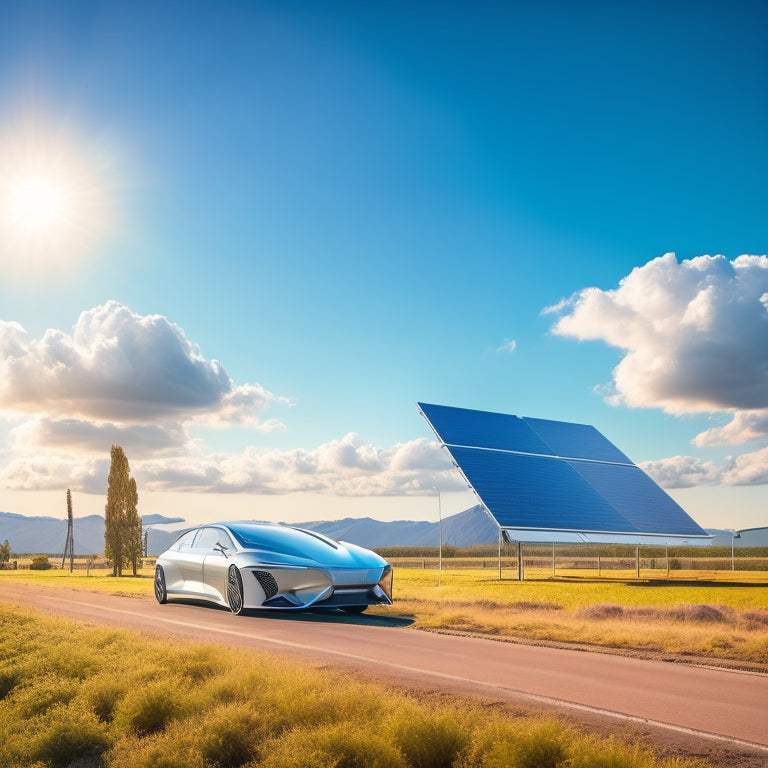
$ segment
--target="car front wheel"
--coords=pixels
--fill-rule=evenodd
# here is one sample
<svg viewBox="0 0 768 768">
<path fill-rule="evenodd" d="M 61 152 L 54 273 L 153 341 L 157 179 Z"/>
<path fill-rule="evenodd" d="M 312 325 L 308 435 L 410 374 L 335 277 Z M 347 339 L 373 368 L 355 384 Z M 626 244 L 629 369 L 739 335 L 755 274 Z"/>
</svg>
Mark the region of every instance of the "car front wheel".
<svg viewBox="0 0 768 768">
<path fill-rule="evenodd" d="M 229 607 L 233 614 L 240 615 L 243 611 L 243 586 L 241 576 L 238 568 L 234 565 L 230 565 L 228 572 L 227 589 L 227 595 Z"/>
<path fill-rule="evenodd" d="M 154 582 L 154 590 L 157 601 L 161 604 L 166 604 L 168 598 L 164 573 L 163 569 L 160 565 L 156 566 Z"/>
</svg>

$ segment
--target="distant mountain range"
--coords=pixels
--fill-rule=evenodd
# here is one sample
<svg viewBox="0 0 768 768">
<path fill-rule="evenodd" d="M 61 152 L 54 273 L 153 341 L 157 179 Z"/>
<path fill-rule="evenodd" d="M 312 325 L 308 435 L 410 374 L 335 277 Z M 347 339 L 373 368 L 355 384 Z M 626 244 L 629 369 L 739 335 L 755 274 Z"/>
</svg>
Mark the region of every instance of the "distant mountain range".
<svg viewBox="0 0 768 768">
<path fill-rule="evenodd" d="M 384 522 L 368 518 L 346 518 L 338 521 L 320 521 L 298 524 L 302 527 L 316 531 L 337 540 L 341 540 L 371 548 L 391 546 L 437 546 L 440 539 L 439 522 L 407 521 Z M 61 555 L 64 549 L 67 533 L 67 521 L 50 517 L 27 516 L 0 511 L 0 542 L 7 539 L 14 553 Z M 442 520 L 442 541 L 445 546 L 464 547 L 498 542 L 498 529 L 479 504 L 460 513 Z M 155 556 L 166 550 L 187 527 L 183 518 L 148 515 L 142 518 L 148 541 L 148 555 Z M 79 556 L 104 553 L 104 518 L 98 514 L 73 519 L 74 553 Z M 757 547 L 768 546 L 768 527 L 743 532 L 732 543 L 737 547 Z M 713 546 L 731 546 L 732 534 L 729 530 L 711 529 L 707 532 L 714 535 Z"/>
<path fill-rule="evenodd" d="M 347 518 L 342 520 L 301 523 L 300 527 L 317 531 L 332 538 L 371 548 L 386 546 L 438 546 L 440 534 L 438 522 L 403 521 L 383 522 L 368 518 Z M 14 553 L 62 555 L 67 535 L 67 520 L 48 517 L 28 516 L 0 511 L 0 542 L 7 539 Z M 442 521 L 442 538 L 444 545 L 463 547 L 498 541 L 498 530 L 479 505 Z M 153 556 L 165 551 L 187 527 L 183 518 L 171 518 L 160 515 L 149 515 L 142 518 L 147 537 L 148 555 Z M 104 517 L 97 515 L 73 518 L 74 553 L 81 556 L 104 553 Z"/>
</svg>

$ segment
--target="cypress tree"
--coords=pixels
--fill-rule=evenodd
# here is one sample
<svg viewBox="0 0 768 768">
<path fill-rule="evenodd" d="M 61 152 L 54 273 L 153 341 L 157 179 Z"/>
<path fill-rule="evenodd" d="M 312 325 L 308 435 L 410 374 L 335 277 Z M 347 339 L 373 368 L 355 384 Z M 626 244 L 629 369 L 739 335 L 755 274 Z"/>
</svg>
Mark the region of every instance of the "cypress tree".
<svg viewBox="0 0 768 768">
<path fill-rule="evenodd" d="M 133 563 L 135 575 L 138 558 L 133 555 L 136 546 L 133 542 L 137 537 L 139 554 L 141 541 L 141 523 L 137 510 L 138 496 L 135 482 L 130 476 L 129 464 L 122 447 L 113 445 L 111 449 L 111 465 L 108 479 L 107 498 L 105 509 L 105 557 L 113 561 L 113 576 L 122 576 L 123 565 Z"/>
</svg>

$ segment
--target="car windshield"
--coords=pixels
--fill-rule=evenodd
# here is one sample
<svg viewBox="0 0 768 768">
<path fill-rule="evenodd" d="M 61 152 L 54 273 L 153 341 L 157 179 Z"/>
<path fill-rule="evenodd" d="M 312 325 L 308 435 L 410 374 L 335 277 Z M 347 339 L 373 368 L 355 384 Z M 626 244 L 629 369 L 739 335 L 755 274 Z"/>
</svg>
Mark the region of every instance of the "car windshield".
<svg viewBox="0 0 768 768">
<path fill-rule="evenodd" d="M 330 550 L 338 550 L 338 544 L 331 539 L 315 532 L 278 525 L 258 525 L 245 523 L 229 524 L 230 530 L 243 548 L 251 548 L 282 553 L 291 556 L 303 558 L 309 558 L 321 561 L 328 556 Z"/>
</svg>

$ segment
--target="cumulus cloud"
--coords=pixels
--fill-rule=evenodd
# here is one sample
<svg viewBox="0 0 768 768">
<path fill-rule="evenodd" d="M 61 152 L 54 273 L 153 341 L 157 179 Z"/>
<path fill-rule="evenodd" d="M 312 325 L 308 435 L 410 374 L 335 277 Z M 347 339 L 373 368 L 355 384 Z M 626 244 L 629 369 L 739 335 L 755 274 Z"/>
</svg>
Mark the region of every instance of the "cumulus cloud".
<svg viewBox="0 0 768 768">
<path fill-rule="evenodd" d="M 109 458 L 99 459 L 93 457 L 50 455 L 37 455 L 16 457 L 0 468 L 0 487 L 12 490 L 60 490 L 67 487 L 76 492 L 100 494 L 105 492 L 109 470 Z"/>
<path fill-rule="evenodd" d="M 667 488 L 684 488 L 702 485 L 719 485 L 722 480 L 722 472 L 711 462 L 704 461 L 698 458 L 689 456 L 676 456 L 659 460 L 646 462 L 639 465 L 645 472 L 661 486 Z"/>
<path fill-rule="evenodd" d="M 614 290 L 587 288 L 547 311 L 561 315 L 552 329 L 555 334 L 586 340 L 601 340 L 624 351 L 623 358 L 613 372 L 613 401 L 633 407 L 659 407 L 672 414 L 712 411 L 762 410 L 768 407 L 768 256 L 740 256 L 731 262 L 722 256 L 703 256 L 680 262 L 670 253 L 634 270 Z"/>
<path fill-rule="evenodd" d="M 633 270 L 614 290 L 587 288 L 543 311 L 558 317 L 552 329 L 553 333 L 582 340 L 600 340 L 622 351 L 622 358 L 613 371 L 610 384 L 600 388 L 613 405 L 660 408 L 674 415 L 710 412 L 729 414 L 731 422 L 705 430 L 692 440 L 695 446 L 738 445 L 768 438 L 768 256 L 740 256 L 731 262 L 723 256 L 702 256 L 680 262 L 670 253 Z M 768 447 L 727 460 L 721 467 L 694 457 L 678 456 L 644 464 L 643 468 L 664 488 L 720 484 L 738 485 L 768 483 Z"/>
<path fill-rule="evenodd" d="M 729 457 L 719 467 L 712 462 L 689 456 L 679 456 L 643 463 L 638 465 L 660 485 L 666 488 L 684 488 L 703 485 L 729 485 L 736 486 L 768 484 L 768 446 L 755 451 L 746 453 L 736 457 Z"/>
<path fill-rule="evenodd" d="M 768 408 L 763 410 L 741 411 L 734 414 L 731 422 L 723 426 L 714 427 L 701 433 L 694 438 L 693 443 L 699 447 L 722 445 L 735 445 L 762 438 L 768 434 Z"/>
<path fill-rule="evenodd" d="M 258 426 L 257 415 L 274 396 L 259 385 L 236 386 L 218 361 L 204 359 L 196 345 L 188 340 L 182 329 L 161 315 L 140 316 L 121 304 L 112 301 L 81 314 L 71 335 L 55 329 L 47 330 L 40 339 L 34 339 L 17 323 L 0 322 L 0 409 L 13 412 L 46 413 L 53 417 L 109 421 L 119 423 L 143 423 L 161 420 L 209 419 L 213 424 L 232 423 Z"/>
<path fill-rule="evenodd" d="M 177 424 L 161 425 L 154 424 L 128 425 L 95 422 L 73 419 L 52 419 L 44 416 L 28 420 L 11 431 L 10 444 L 13 452 L 23 455 L 35 452 L 51 454 L 63 450 L 87 453 L 108 452 L 112 444 L 121 445 L 130 455 L 140 458 L 155 455 L 177 454 L 191 443 L 183 427 Z"/>
<path fill-rule="evenodd" d="M 195 458 L 149 461 L 142 463 L 135 474 L 149 490 L 178 490 L 191 488 L 208 492 L 246 492 L 268 494 L 279 494 L 297 492 L 326 492 L 344 496 L 371 496 L 422 495 L 439 491 L 461 490 L 467 487 L 456 472 L 450 459 L 438 443 L 425 439 L 397 444 L 388 448 L 378 448 L 353 432 L 341 439 L 328 442 L 312 450 L 302 449 L 262 451 L 252 448 L 240 454 L 220 454 Z"/>
<path fill-rule="evenodd" d="M 356 497 L 379 496 L 419 496 L 466 489 L 466 485 L 455 469 L 449 456 L 436 441 L 419 439 L 385 448 L 379 448 L 351 432 L 342 439 L 327 442 L 314 449 L 262 450 L 252 447 L 240 453 L 222 453 L 206 455 L 192 451 L 185 455 L 131 459 L 131 471 L 141 489 L 147 491 L 192 491 L 222 493 L 286 494 L 297 492 L 314 492 Z M 90 493 L 104 493 L 109 467 L 109 458 L 95 459 L 87 454 L 65 456 L 52 450 L 47 455 L 19 456 L 0 470 L 0 486 L 15 490 L 40 490 L 64 488 Z"/>
<path fill-rule="evenodd" d="M 15 490 L 42 490 L 66 487 L 86 493 L 104 493 L 111 444 L 120 444 L 131 458 L 131 472 L 143 490 L 262 493 L 325 492 L 348 496 L 421 495 L 466 487 L 438 442 L 423 439 L 381 449 L 354 433 L 311 449 L 268 450 L 251 447 L 239 453 L 205 454 L 189 433 L 195 426 L 245 427 L 266 432 L 285 428 L 277 419 L 263 419 L 263 412 L 273 401 L 291 402 L 275 396 L 258 384 L 235 385 L 219 361 L 206 359 L 180 328 L 161 315 L 141 316 L 115 301 L 82 313 L 71 334 L 51 329 L 36 339 L 17 323 L 0 321 L 0 411 L 17 423 L 9 434 L 9 461 L 0 467 L 0 486 Z"/>
</svg>

